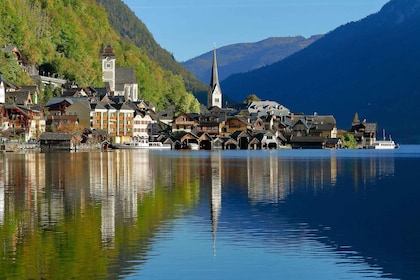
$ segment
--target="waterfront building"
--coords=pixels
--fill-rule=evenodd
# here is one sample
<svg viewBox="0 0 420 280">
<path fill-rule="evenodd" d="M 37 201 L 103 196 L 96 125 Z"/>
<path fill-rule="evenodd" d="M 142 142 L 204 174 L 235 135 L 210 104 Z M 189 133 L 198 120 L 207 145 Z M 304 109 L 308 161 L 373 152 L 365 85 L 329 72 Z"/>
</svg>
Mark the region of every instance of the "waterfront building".
<svg viewBox="0 0 420 280">
<path fill-rule="evenodd" d="M 172 126 L 172 132 L 182 131 L 183 132 L 195 132 L 195 129 L 198 123 L 198 122 L 193 116 L 189 114 L 183 113 L 174 119 Z"/>
<path fill-rule="evenodd" d="M 149 138 L 157 135 L 158 131 L 157 121 L 153 120 L 151 116 L 149 114 L 142 112 L 137 111 L 134 118 L 133 119 L 133 137 L 142 138 Z"/>
<path fill-rule="evenodd" d="M 80 100 L 69 106 L 65 112 L 69 115 L 77 115 L 78 117 L 79 124 L 86 127 L 89 127 L 94 130 L 104 130 L 108 133 L 109 137 L 113 139 L 114 142 L 120 142 L 129 141 L 133 135 L 133 124 L 134 110 L 125 103 L 114 104 L 102 102 L 91 103 L 86 100 Z"/>
</svg>

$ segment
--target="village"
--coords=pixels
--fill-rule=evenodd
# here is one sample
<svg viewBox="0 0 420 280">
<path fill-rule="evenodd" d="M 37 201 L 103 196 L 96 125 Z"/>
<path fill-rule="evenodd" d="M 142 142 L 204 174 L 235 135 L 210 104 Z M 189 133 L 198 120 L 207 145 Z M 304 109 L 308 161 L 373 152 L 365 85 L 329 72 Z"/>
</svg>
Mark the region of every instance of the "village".
<svg viewBox="0 0 420 280">
<path fill-rule="evenodd" d="M 86 87 L 82 88 L 58 77 L 39 75 L 31 75 L 38 86 L 17 86 L 5 80 L 0 75 L 0 110 L 1 142 L 0 150 L 39 149 L 43 151 L 81 149 L 102 149 L 113 148 L 116 144 L 131 142 L 141 139 L 165 144 L 174 149 L 201 149 L 206 150 L 231 149 L 316 149 L 329 148 L 334 149 L 347 147 L 343 137 L 350 134 L 357 148 L 369 148 L 376 139 L 377 124 L 359 120 L 356 112 L 349 130 L 339 131 L 334 115 L 326 115 L 295 113 L 275 101 L 256 101 L 235 105 L 223 105 L 221 88 L 219 82 L 217 68 L 216 50 L 214 50 L 207 105 L 201 105 L 200 113 L 176 112 L 174 105 L 158 112 L 151 102 L 139 99 L 138 85 L 132 67 L 116 67 L 116 56 L 112 47 L 108 45 L 102 52 L 102 72 L 103 88 Z M 44 107 L 38 104 L 40 88 L 47 85 L 61 89 L 61 96 L 52 97 Z M 4 46 L 1 51 L 13 53 L 20 62 L 20 54 L 16 47 Z"/>
</svg>

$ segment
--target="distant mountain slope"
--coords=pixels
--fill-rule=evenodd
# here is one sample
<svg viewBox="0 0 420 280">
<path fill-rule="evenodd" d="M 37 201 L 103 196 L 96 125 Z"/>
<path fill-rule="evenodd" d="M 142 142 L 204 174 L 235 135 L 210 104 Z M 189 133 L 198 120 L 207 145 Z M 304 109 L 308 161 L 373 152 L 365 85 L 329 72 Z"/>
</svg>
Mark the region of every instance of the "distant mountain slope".
<svg viewBox="0 0 420 280">
<path fill-rule="evenodd" d="M 126 37 L 136 44 L 136 46 L 146 51 L 149 56 L 156 60 L 161 67 L 183 77 L 187 90 L 195 93 L 206 92 L 208 91 L 207 84 L 201 83 L 196 77 L 173 58 L 172 54 L 160 47 L 151 34 L 144 23 L 140 20 L 128 6 L 120 0 L 95 0 L 103 5 L 108 14 L 109 20 L 114 29 L 117 30 L 122 37 Z"/>
<path fill-rule="evenodd" d="M 220 81 L 233 74 L 246 72 L 277 62 L 294 53 L 306 47 L 323 36 L 321 35 L 316 35 L 307 39 L 301 36 L 291 37 L 273 37 L 254 43 L 241 43 L 225 46 L 217 49 L 217 56 Z M 182 63 L 190 71 L 201 81 L 207 84 L 209 81 L 212 63 L 212 50 L 206 53 Z"/>
<path fill-rule="evenodd" d="M 420 101 L 420 0 L 391 0 L 379 12 L 360 21 L 347 24 L 338 28 L 303 50 L 277 63 L 248 73 L 231 76 L 221 83 L 223 92 L 235 100 L 243 100 L 247 94 L 253 93 L 261 98 L 276 100 L 293 111 L 309 113 L 316 111 L 321 114 L 334 114 L 341 128 L 349 127 L 355 112 L 362 118 L 379 123 L 380 128 L 386 128 L 397 140 L 414 143 L 420 143 L 420 132 L 416 121 L 420 118 L 420 111 L 417 107 Z"/>
</svg>

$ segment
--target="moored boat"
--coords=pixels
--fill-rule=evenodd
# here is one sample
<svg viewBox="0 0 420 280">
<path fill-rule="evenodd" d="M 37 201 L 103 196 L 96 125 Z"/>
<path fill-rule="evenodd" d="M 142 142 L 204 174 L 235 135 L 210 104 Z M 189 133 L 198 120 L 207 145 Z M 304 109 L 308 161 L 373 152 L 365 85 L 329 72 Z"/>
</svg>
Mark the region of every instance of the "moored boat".
<svg viewBox="0 0 420 280">
<path fill-rule="evenodd" d="M 394 142 L 391 137 L 392 136 L 389 136 L 389 140 L 386 140 L 385 134 L 385 130 L 383 130 L 383 140 L 377 140 L 372 143 L 371 148 L 374 149 L 382 149 L 380 150 L 389 149 L 394 149 L 399 148 L 399 145 Z"/>
<path fill-rule="evenodd" d="M 196 143 L 189 143 L 188 145 L 188 149 L 193 150 L 199 150 L 199 145 Z"/>
<path fill-rule="evenodd" d="M 399 148 L 399 145 L 397 144 L 392 140 L 380 140 L 373 142 L 371 149 L 392 149 Z"/>
<path fill-rule="evenodd" d="M 171 146 L 167 144 L 164 144 L 160 142 L 150 142 L 146 139 L 141 139 L 137 141 L 134 141 L 119 143 L 112 145 L 117 149 L 171 149 Z"/>
</svg>

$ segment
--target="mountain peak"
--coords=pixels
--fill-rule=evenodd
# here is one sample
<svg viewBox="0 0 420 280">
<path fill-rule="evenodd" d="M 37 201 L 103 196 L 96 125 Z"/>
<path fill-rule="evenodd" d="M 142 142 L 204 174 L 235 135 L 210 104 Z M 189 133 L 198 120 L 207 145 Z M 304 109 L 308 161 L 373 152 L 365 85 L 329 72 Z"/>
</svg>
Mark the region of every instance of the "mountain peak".
<svg viewBox="0 0 420 280">
<path fill-rule="evenodd" d="M 420 0 L 392 0 L 383 6 L 383 7 L 379 13 L 380 14 L 387 17 L 388 20 L 396 24 L 400 24 L 410 20 L 414 19 L 418 20 L 420 13 Z"/>
</svg>

